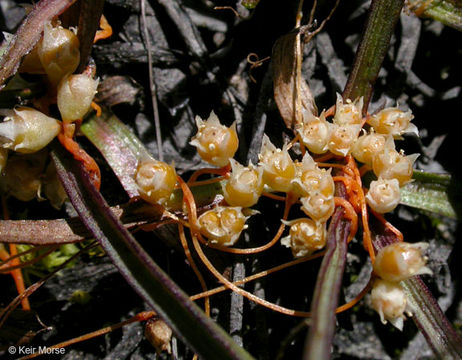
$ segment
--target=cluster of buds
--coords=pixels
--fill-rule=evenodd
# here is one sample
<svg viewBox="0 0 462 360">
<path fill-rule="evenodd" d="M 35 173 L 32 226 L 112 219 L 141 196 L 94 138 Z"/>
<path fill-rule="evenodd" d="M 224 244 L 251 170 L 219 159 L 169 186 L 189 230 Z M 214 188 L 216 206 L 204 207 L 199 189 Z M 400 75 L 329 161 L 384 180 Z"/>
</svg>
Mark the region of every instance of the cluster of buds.
<svg viewBox="0 0 462 360">
<path fill-rule="evenodd" d="M 410 111 L 405 112 L 395 107 L 386 108 L 373 115 L 363 119 L 362 114 L 363 102 L 361 98 L 353 102 L 348 99 L 344 102 L 341 96 L 337 94 L 336 110 L 332 123 L 327 121 L 324 112 L 318 117 L 310 113 L 305 113 L 303 122 L 297 125 L 296 130 L 303 143 L 312 153 L 321 154 L 329 151 L 335 155 L 342 156 L 352 154 L 355 159 L 372 169 L 378 179 L 371 183 L 366 199 L 369 206 L 378 213 L 384 213 L 392 211 L 400 203 L 400 187 L 412 180 L 413 165 L 418 155 L 416 154 L 405 156 L 403 152 L 395 149 L 394 139 L 400 139 L 403 133 L 417 133 L 417 128 L 410 121 L 414 118 Z M 366 121 L 370 128 L 368 133 L 361 128 Z"/>
<path fill-rule="evenodd" d="M 398 243 L 394 243 L 383 248 L 378 253 L 375 262 L 373 266 L 374 272 L 379 278 L 374 281 L 371 297 L 372 307 L 379 313 L 381 320 L 384 324 L 388 321 L 402 331 L 403 325 L 403 321 L 406 315 L 411 316 L 412 312 L 407 302 L 406 296 L 400 282 L 409 278 L 415 275 L 432 274 L 431 270 L 425 266 L 427 260 L 423 253 L 429 245 L 425 243 L 417 243 L 413 244 L 402 242 Z"/>
<path fill-rule="evenodd" d="M 45 74 L 53 89 L 48 96 L 57 93 L 57 103 L 62 121 L 49 116 L 38 110 L 30 107 L 18 106 L 13 109 L 2 110 L 1 114 L 4 118 L 0 125 L 0 168 L 1 172 L 5 168 L 8 150 L 26 154 L 38 152 L 48 145 L 61 131 L 62 123 L 68 124 L 83 118 L 89 110 L 99 82 L 86 74 L 71 75 L 77 68 L 80 61 L 79 41 L 74 30 L 65 29 L 58 24 L 46 23 L 43 32 L 43 36 L 34 48 L 24 59 L 20 68 L 21 72 Z M 16 196 L 22 200 L 31 196 Z M 14 196 L 16 192 L 11 190 L 9 193 Z"/>
</svg>

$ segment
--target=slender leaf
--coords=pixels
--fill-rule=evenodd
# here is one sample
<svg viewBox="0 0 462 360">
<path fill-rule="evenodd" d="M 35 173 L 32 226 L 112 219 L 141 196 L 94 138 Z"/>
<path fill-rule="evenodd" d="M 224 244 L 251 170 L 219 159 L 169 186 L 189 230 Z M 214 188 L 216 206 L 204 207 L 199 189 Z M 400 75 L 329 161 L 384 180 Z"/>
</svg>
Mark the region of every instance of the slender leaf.
<svg viewBox="0 0 462 360">
<path fill-rule="evenodd" d="M 54 146 L 52 157 L 56 164 L 58 174 L 73 205 L 83 222 L 104 249 L 122 275 L 133 288 L 172 328 L 177 335 L 188 344 L 204 359 L 253 359 L 246 351 L 235 344 L 228 334 L 203 313 L 173 281 L 159 268 L 114 215 L 99 192 L 95 189 L 87 175 L 79 165 L 59 146 Z"/>
<path fill-rule="evenodd" d="M 43 29 L 44 24 L 67 9 L 71 5 L 77 0 L 42 0 L 36 4 L 31 12 L 23 22 L 14 36 L 0 61 L 0 91 L 4 86 L 4 82 L 15 73 L 23 56 L 27 54 L 39 40 Z"/>
<path fill-rule="evenodd" d="M 72 217 L 74 218 L 47 220 L 0 220 L 0 243 L 7 243 L 26 244 L 35 245 L 43 245 L 64 244 L 78 242 L 92 237 L 92 235 L 83 224 L 79 217 Z M 118 217 L 125 227 L 130 228 L 135 226 L 162 219 L 162 212 L 153 207 L 140 202 L 132 203 L 122 209 L 119 207 L 111 207 L 111 211 Z"/>
<path fill-rule="evenodd" d="M 139 195 L 137 186 L 134 180 L 134 176 L 139 160 L 151 156 L 142 143 L 116 116 L 107 111 L 103 111 L 101 117 L 93 116 L 84 123 L 81 128 L 81 132 L 94 144 L 103 155 L 110 166 L 118 178 L 128 195 L 132 197 Z"/>
<path fill-rule="evenodd" d="M 462 31 L 462 5 L 461 1 L 457 0 L 443 0 L 426 2 L 416 1 L 409 1 L 409 6 L 419 13 L 419 16 L 431 18 L 438 21 L 459 31 Z"/>
<path fill-rule="evenodd" d="M 335 333 L 336 314 L 335 311 L 338 305 L 338 299 L 343 278 L 347 252 L 347 240 L 350 229 L 350 222 L 343 219 L 343 209 L 337 208 L 331 220 L 327 237 L 327 251 L 323 259 L 318 275 L 311 311 L 313 315 L 311 325 L 305 346 L 304 359 L 326 359 L 330 358 L 332 340 Z"/>
<path fill-rule="evenodd" d="M 437 357 L 441 359 L 455 359 L 460 358 L 462 351 L 462 340 L 447 319 L 429 290 L 420 277 L 417 276 L 401 283 L 413 312 L 413 319 L 417 326 L 421 331 Z"/>
<path fill-rule="evenodd" d="M 366 111 L 373 92 L 373 88 L 391 39 L 392 35 L 403 5 L 405 0 L 373 0 L 369 11 L 369 15 L 363 32 L 363 36 L 355 57 L 354 64 L 342 96 L 345 98 L 355 99 L 364 96 L 364 107 L 363 111 Z"/>
<path fill-rule="evenodd" d="M 462 204 L 461 200 L 462 194 L 462 185 L 449 175 L 441 174 L 427 173 L 420 171 L 414 171 L 413 181 L 405 185 L 401 190 L 401 204 L 420 209 L 430 211 L 435 213 L 453 218 L 460 218 L 462 211 Z"/>
</svg>

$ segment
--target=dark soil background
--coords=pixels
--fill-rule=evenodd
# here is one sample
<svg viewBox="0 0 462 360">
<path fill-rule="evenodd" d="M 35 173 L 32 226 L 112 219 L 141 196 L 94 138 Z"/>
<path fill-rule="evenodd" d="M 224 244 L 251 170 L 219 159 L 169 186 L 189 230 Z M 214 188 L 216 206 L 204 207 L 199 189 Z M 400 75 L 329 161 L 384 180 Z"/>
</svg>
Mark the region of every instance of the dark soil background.
<svg viewBox="0 0 462 360">
<path fill-rule="evenodd" d="M 262 0 L 254 11 L 248 11 L 235 1 L 179 0 L 146 0 L 147 19 L 159 105 L 164 155 L 168 162 L 172 161 L 181 175 L 205 166 L 188 143 L 195 130 L 194 116 L 207 117 L 213 109 L 226 125 L 237 121 L 241 146 L 236 158 L 243 163 L 251 160 L 255 163 L 263 131 L 279 146 L 292 135 L 282 122 L 273 98 L 270 62 L 251 70 L 246 57 L 253 52 L 261 59 L 270 56 L 275 40 L 293 29 L 297 2 Z M 416 167 L 423 170 L 450 173 L 457 179 L 461 176 L 459 131 L 456 127 L 460 120 L 462 60 L 461 33 L 434 21 L 402 14 L 376 85 L 370 112 L 386 105 L 412 109 L 421 137 L 408 136 L 398 145 L 409 154 L 417 152 L 421 154 Z M 32 341 L 32 346 L 50 345 L 126 319 L 147 308 L 117 272 L 106 257 L 82 256 L 74 266 L 62 271 L 31 297 L 32 308 L 50 329 L 39 333 Z M 124 77 L 123 90 L 119 82 L 106 84 L 112 90 L 122 96 L 123 104 L 116 100 L 111 109 L 142 139 L 155 157 L 157 152 L 149 83 L 147 59 L 142 30 L 139 0 L 106 0 L 104 13 L 114 30 L 113 37 L 95 44 L 92 55 L 103 85 L 115 76 Z M 360 0 L 342 1 L 326 28 L 306 46 L 303 73 L 314 94 L 318 108 L 329 108 L 335 101 L 336 92 L 341 92 L 346 82 L 365 21 L 369 2 Z M 260 307 L 228 292 L 212 297 L 212 316 L 245 348 L 258 359 L 301 359 L 307 328 L 302 320 L 285 316 Z M 460 230 L 457 222 L 400 206 L 388 219 L 401 230 L 408 242 L 430 242 L 429 265 L 436 276 L 423 278 L 456 328 L 462 326 L 460 274 L 461 246 L 456 243 Z M 380 323 L 379 316 L 369 308 L 367 298 L 351 310 L 338 316 L 338 328 L 333 350 L 333 358 L 350 359 L 430 359 L 434 357 L 411 320 L 406 321 L 403 332 Z M 178 340 L 173 340 L 173 354 L 158 356 L 143 335 L 143 324 L 136 323 L 107 335 L 70 347 L 61 359 L 120 359 L 191 358 L 193 354 Z M 290 308 L 308 310 L 320 260 L 315 260 L 247 285 L 246 289 L 269 300 Z M 189 294 L 198 293 L 200 287 L 182 252 L 173 228 L 155 234 L 139 232 L 136 236 L 160 266 Z M 291 259 L 290 251 L 279 245 L 259 256 L 225 256 L 209 251 L 210 255 L 231 278 L 239 278 Z M 256 208 L 262 212 L 252 218 L 240 245 L 261 244 L 271 238 L 279 223 L 283 208 L 272 200 L 262 199 Z M 370 265 L 360 242 L 355 240 L 351 245 L 341 302 L 347 301 L 360 291 L 368 280 Z M 23 203 L 10 198 L 8 202 L 12 218 L 54 218 L 69 216 L 69 207 L 58 212 L 45 202 Z M 21 1 L 0 0 L 0 29 L 14 33 L 24 14 Z M 111 204 L 122 204 L 127 198 L 111 170 L 103 165 L 102 192 Z M 16 294 L 10 277 L 4 276 L 0 278 L 0 307 L 6 306 Z M 9 320 L 6 339 L 14 336 L 13 326 L 20 330 L 37 323 L 30 317 Z M 320 1 L 315 17 L 319 24 L 327 15 L 335 2 Z M 75 302 L 75 291 L 83 291 L 90 295 L 88 303 Z M 240 18 L 230 10 L 213 10 L 214 6 L 230 6 L 238 10 Z M 82 143 L 103 164 L 102 158 L 82 139 Z M 311 2 L 305 1 L 304 15 L 309 14 Z M 208 281 L 211 288 L 217 283 L 210 275 Z M 98 94 L 104 102 L 105 91 Z M 171 16 L 176 10 L 178 19 Z"/>
</svg>

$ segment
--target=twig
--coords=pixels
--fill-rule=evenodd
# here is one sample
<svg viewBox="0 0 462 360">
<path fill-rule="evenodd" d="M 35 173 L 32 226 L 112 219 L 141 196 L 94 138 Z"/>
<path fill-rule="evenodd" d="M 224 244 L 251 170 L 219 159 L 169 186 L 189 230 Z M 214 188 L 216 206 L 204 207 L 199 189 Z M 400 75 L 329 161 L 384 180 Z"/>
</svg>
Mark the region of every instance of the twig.
<svg viewBox="0 0 462 360">
<path fill-rule="evenodd" d="M 156 93 L 157 89 L 153 73 L 152 66 L 152 62 L 151 45 L 149 35 L 147 28 L 146 14 L 145 5 L 145 0 L 141 0 L 141 14 L 142 16 L 144 40 L 147 52 L 148 62 L 149 80 L 151 96 L 155 127 L 157 147 L 158 151 L 158 159 L 163 162 L 162 136 L 161 134 L 160 123 L 158 105 Z"/>
</svg>

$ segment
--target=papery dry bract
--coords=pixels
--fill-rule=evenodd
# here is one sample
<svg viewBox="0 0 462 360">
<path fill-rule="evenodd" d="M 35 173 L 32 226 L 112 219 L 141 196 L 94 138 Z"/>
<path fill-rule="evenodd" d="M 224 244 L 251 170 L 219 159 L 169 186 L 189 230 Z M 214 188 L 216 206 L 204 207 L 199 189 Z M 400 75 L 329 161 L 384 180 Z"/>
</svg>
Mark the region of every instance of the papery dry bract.
<svg viewBox="0 0 462 360">
<path fill-rule="evenodd" d="M 42 183 L 42 177 L 44 170 L 45 164 L 48 154 L 45 150 L 32 154 L 16 154 L 9 158 L 4 170 L 4 174 L 0 178 L 0 187 L 4 194 L 12 196 L 21 201 L 30 201 L 36 198 L 40 198 L 40 194 Z"/>
<path fill-rule="evenodd" d="M 173 331 L 164 321 L 159 318 L 155 318 L 153 319 L 148 319 L 145 326 L 145 336 L 151 344 L 155 347 L 157 354 L 161 354 L 164 351 L 171 355 L 171 347 L 170 342 L 172 337 Z"/>
</svg>

